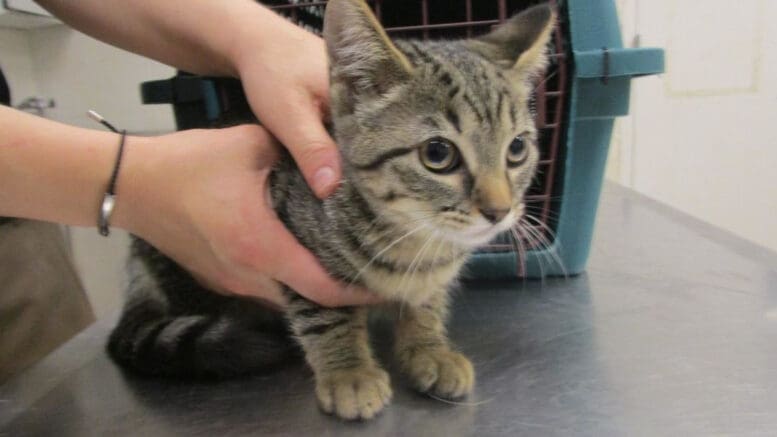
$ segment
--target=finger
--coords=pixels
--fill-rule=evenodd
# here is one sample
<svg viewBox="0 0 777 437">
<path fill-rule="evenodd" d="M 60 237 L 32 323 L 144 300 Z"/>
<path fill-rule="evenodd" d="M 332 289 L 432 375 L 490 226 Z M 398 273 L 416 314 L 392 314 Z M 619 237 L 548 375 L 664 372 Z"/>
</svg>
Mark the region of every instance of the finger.
<svg viewBox="0 0 777 437">
<path fill-rule="evenodd" d="M 377 304 L 383 301 L 379 296 L 361 288 L 347 286 L 333 279 L 319 266 L 314 266 L 298 274 L 280 275 L 279 279 L 287 285 L 294 291 L 306 298 L 323 306 L 328 307 L 357 306 Z"/>
<path fill-rule="evenodd" d="M 206 276 L 193 271 L 190 272 L 193 278 L 202 286 L 219 294 L 230 296 L 235 295 L 249 298 L 275 310 L 280 310 L 288 304 L 287 298 L 283 293 L 281 289 L 282 285 L 262 274 L 258 274 L 252 271 L 238 270 L 231 270 L 227 276 L 222 275 L 221 280 L 211 280 Z"/>
<path fill-rule="evenodd" d="M 266 306 L 277 310 L 283 308 L 288 304 L 288 300 L 281 289 L 283 285 L 263 275 L 250 275 L 254 277 L 241 278 L 242 286 L 239 292 L 234 293 L 261 303 Z"/>
<path fill-rule="evenodd" d="M 278 272 L 277 278 L 302 296 L 323 306 L 332 307 L 375 304 L 382 300 L 376 295 L 361 288 L 347 286 L 331 278 L 312 256 L 304 248 L 300 247 L 296 256 L 291 268 L 284 269 Z"/>
<path fill-rule="evenodd" d="M 277 262 L 273 267 L 274 277 L 290 287 L 296 292 L 308 299 L 327 307 L 373 304 L 382 301 L 377 295 L 359 287 L 345 285 L 329 276 L 312 253 L 302 246 L 285 229 L 281 229 L 276 235 L 275 247 L 278 251 Z"/>
<path fill-rule="evenodd" d="M 325 128 L 321 119 L 321 114 L 309 95 L 291 94 L 283 104 L 279 104 L 272 112 L 263 116 L 262 122 L 289 150 L 300 169 L 306 181 L 319 198 L 324 198 L 331 194 L 337 186 L 341 178 L 341 169 L 339 152 L 333 140 Z"/>
<path fill-rule="evenodd" d="M 249 144 L 253 146 L 251 152 L 257 154 L 259 159 L 263 162 L 275 162 L 280 156 L 280 145 L 274 137 L 264 128 L 256 124 L 243 124 L 233 127 L 225 128 L 225 131 L 238 135 L 238 139 L 241 144 Z M 243 150 L 236 148 L 230 148 L 237 153 L 243 153 Z M 222 135 L 220 131 L 217 135 Z"/>
</svg>

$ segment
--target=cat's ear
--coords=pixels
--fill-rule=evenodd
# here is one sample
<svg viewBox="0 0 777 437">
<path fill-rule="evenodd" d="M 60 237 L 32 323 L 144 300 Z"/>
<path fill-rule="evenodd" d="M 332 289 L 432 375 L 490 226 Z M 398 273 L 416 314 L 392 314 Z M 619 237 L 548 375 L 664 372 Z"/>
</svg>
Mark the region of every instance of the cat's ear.
<svg viewBox="0 0 777 437">
<path fill-rule="evenodd" d="M 324 23 L 324 37 L 328 49 L 333 85 L 343 85 L 357 95 L 368 94 L 381 95 L 396 85 L 408 80 L 412 74 L 413 68 L 408 60 L 389 39 L 386 33 L 364 0 L 330 0 L 327 5 Z"/>
<path fill-rule="evenodd" d="M 556 14 L 553 8 L 546 4 L 532 7 L 514 16 L 488 34 L 468 41 L 469 48 L 479 53 L 488 59 L 510 71 L 522 79 L 533 79 L 544 71 L 548 64 L 547 47 L 556 23 Z"/>
</svg>

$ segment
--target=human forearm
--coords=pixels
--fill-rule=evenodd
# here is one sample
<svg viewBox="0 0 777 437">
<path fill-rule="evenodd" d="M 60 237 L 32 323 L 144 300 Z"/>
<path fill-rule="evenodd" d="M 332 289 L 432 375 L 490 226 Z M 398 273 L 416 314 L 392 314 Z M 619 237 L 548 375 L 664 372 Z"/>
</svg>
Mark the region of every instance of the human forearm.
<svg viewBox="0 0 777 437">
<path fill-rule="evenodd" d="M 249 39 L 253 43 L 269 40 L 271 36 L 300 31 L 272 12 L 251 0 L 228 0 L 220 1 L 198 0 L 168 0 L 164 1 L 148 0 L 80 0 L 76 2 L 67 0 L 37 0 L 39 4 L 73 27 L 96 38 L 133 52 L 194 73 L 238 76 L 237 59 L 245 55 L 241 54 Z"/>
<path fill-rule="evenodd" d="M 0 215 L 30 218 L 76 225 L 95 225 L 98 208 L 113 166 L 119 139 L 117 135 L 107 132 L 72 127 L 0 106 L 0 192 Z"/>
<path fill-rule="evenodd" d="M 343 285 L 329 278 L 313 256 L 296 241 L 274 214 L 266 198 L 268 178 L 277 155 L 274 140 L 264 129 L 254 124 L 219 130 L 191 130 L 158 137 L 128 137 L 116 186 L 117 204 L 110 223 L 141 237 L 175 260 L 206 283 L 220 289 L 281 303 L 285 300 L 277 290 L 276 280 L 285 283 L 309 298 L 324 305 L 352 305 L 375 301 L 372 295 L 342 292 Z M 0 215 L 31 218 L 74 225 L 95 226 L 99 207 L 115 161 L 119 137 L 114 133 L 72 127 L 0 106 Z"/>
<path fill-rule="evenodd" d="M 164 1 L 148 0 L 37 0 L 40 4 L 79 30 L 120 47 L 194 73 L 237 76 L 241 79 L 250 104 L 262 124 L 289 149 L 312 188 L 321 198 L 335 190 L 341 175 L 338 151 L 321 121 L 328 108 L 328 86 L 327 59 L 323 40 L 293 24 L 252 0 L 168 0 Z"/>
</svg>

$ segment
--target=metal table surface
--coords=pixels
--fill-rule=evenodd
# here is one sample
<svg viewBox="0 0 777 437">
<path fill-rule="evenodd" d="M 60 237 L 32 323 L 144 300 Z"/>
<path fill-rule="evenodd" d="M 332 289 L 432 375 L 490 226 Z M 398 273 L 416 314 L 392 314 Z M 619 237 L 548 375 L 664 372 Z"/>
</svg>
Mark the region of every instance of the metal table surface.
<svg viewBox="0 0 777 437">
<path fill-rule="evenodd" d="M 16 436 L 127 435 L 320 435 L 423 436 L 554 435 L 777 435 L 777 255 L 622 188 L 609 185 L 603 194 L 588 272 L 575 278 L 469 285 L 457 295 L 451 326 L 452 339 L 474 360 L 478 377 L 476 393 L 461 404 L 450 404 L 420 396 L 409 390 L 388 359 L 388 340 L 377 339 L 378 354 L 393 377 L 394 401 L 376 420 L 347 424 L 320 413 L 315 404 L 311 371 L 299 362 L 271 375 L 219 383 L 190 383 L 142 379 L 124 375 L 107 357 L 102 346 L 114 320 L 102 320 L 60 348 L 40 364 L 0 388 L 0 435 Z"/>
</svg>

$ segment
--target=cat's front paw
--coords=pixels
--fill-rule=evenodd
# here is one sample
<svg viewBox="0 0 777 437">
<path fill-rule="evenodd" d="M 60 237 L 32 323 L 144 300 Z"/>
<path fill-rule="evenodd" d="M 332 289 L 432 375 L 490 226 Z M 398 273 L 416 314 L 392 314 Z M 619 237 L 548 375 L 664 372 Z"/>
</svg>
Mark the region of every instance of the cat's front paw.
<svg viewBox="0 0 777 437">
<path fill-rule="evenodd" d="M 473 367 L 468 358 L 461 354 L 444 347 L 432 349 L 410 349 L 400 353 L 399 358 L 403 369 L 411 379 L 418 390 L 439 397 L 447 399 L 455 399 L 460 398 L 472 392 L 475 380 Z"/>
<path fill-rule="evenodd" d="M 348 420 L 371 419 L 388 404 L 392 396 L 389 377 L 387 373 L 376 366 L 365 366 L 328 372 L 317 376 L 316 392 L 320 406 L 324 412 L 335 415 Z"/>
</svg>

